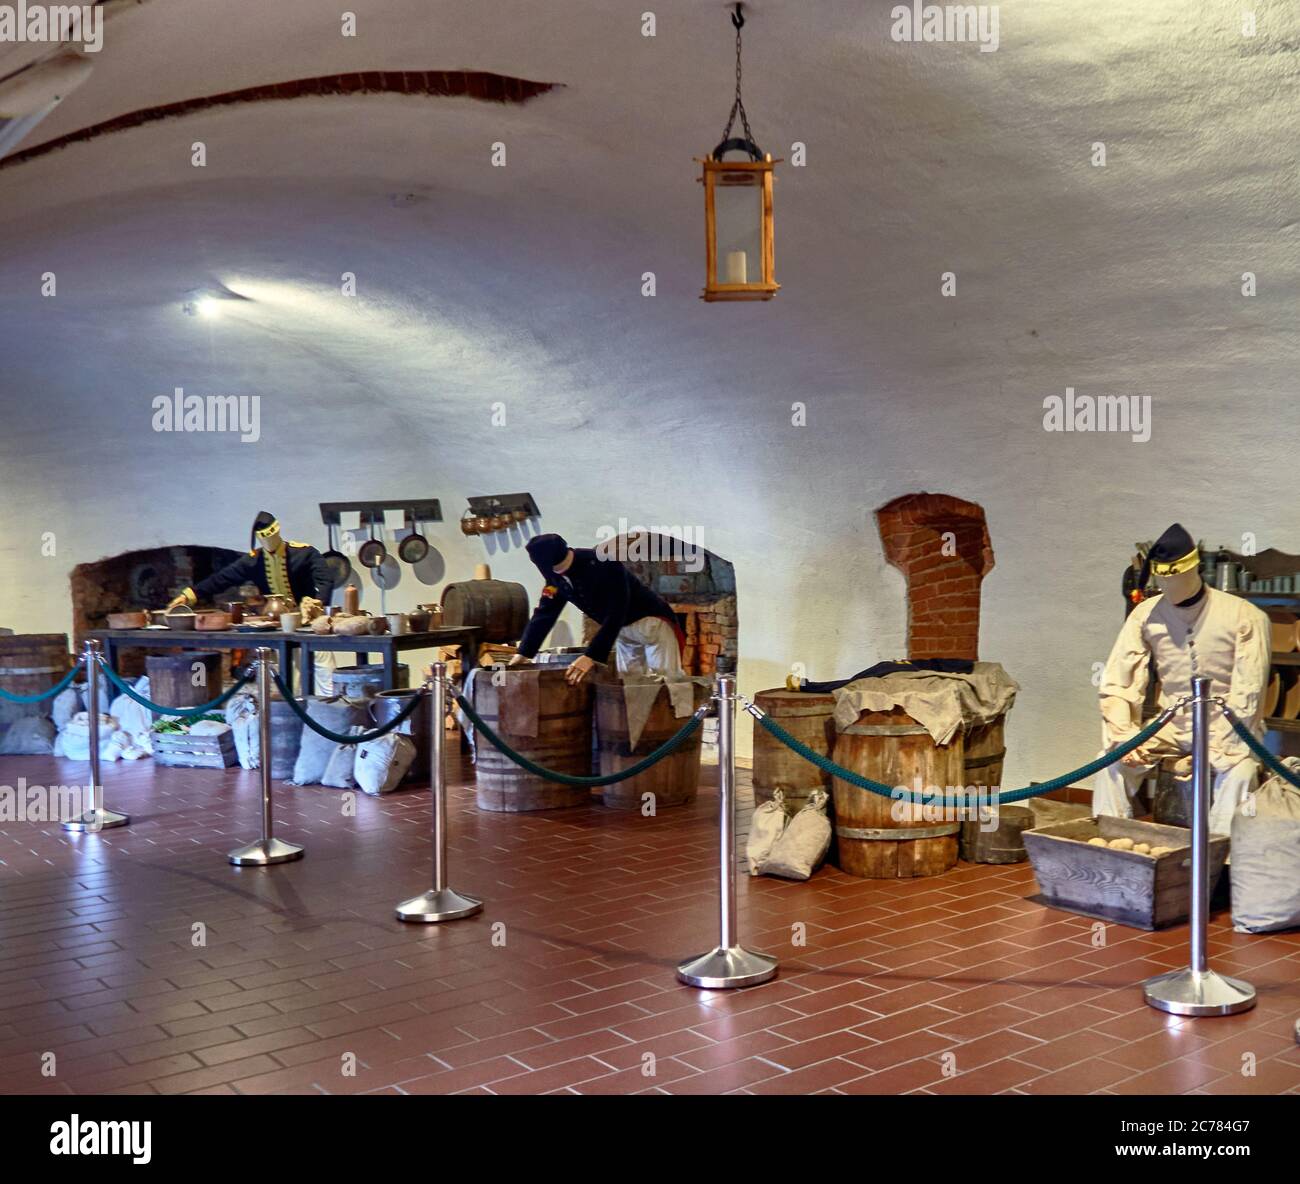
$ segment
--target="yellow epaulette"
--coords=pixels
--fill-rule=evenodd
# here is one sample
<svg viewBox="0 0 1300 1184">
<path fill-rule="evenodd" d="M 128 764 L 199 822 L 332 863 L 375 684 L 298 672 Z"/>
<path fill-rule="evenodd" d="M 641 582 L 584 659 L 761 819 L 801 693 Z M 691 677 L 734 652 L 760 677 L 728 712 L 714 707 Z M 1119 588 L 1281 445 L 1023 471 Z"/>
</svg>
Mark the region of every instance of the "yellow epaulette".
<svg viewBox="0 0 1300 1184">
<path fill-rule="evenodd" d="M 256 557 L 258 553 L 256 549 L 248 551 L 248 557 Z"/>
<path fill-rule="evenodd" d="M 287 546 L 304 548 L 310 545 L 302 542 L 287 540 Z"/>
</svg>

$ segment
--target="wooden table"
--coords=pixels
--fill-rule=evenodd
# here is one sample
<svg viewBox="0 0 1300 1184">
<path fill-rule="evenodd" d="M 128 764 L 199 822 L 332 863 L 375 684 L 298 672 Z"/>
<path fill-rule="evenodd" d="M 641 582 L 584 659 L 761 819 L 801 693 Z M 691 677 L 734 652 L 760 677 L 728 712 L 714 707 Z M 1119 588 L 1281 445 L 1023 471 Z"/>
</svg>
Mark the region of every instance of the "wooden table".
<svg viewBox="0 0 1300 1184">
<path fill-rule="evenodd" d="M 384 667 L 384 689 L 396 689 L 398 654 L 406 651 L 442 647 L 460 646 L 469 648 L 469 664 L 473 666 L 477 653 L 478 626 L 440 628 L 416 633 L 345 636 L 330 634 L 297 633 L 293 635 L 302 652 L 304 694 L 311 694 L 314 686 L 315 652 L 356 652 L 358 665 L 368 665 L 372 654 L 381 654 Z"/>
<path fill-rule="evenodd" d="M 176 649 L 198 651 L 270 648 L 276 651 L 280 670 L 287 683 L 291 680 L 296 649 L 301 657 L 299 681 L 300 694 L 309 695 L 314 692 L 314 654 L 318 651 L 358 653 L 358 664 L 368 665 L 371 654 L 382 654 L 385 689 L 395 689 L 399 652 L 437 647 L 470 646 L 472 660 L 479 628 L 475 626 L 436 629 L 417 633 L 347 636 L 299 631 L 291 633 L 280 631 L 189 631 L 140 629 L 120 630 L 99 629 L 87 631 L 86 636 L 102 641 L 109 666 L 117 673 L 119 652 L 125 648 L 161 650 Z"/>
</svg>

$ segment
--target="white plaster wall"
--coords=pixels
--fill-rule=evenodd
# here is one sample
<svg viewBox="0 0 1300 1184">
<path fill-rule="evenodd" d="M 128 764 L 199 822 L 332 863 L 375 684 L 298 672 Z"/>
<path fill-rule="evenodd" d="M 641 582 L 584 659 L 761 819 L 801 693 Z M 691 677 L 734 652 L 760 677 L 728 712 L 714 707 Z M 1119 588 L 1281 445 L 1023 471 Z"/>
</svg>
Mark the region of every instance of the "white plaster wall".
<svg viewBox="0 0 1300 1184">
<path fill-rule="evenodd" d="M 1098 733 L 1091 664 L 1103 660 L 1122 618 L 1118 574 L 1133 545 L 1178 519 L 1213 545 L 1253 531 L 1261 545 L 1300 551 L 1300 525 L 1287 499 L 1296 446 L 1297 281 L 1294 68 L 1286 5 L 1256 4 L 1269 36 L 1249 43 L 1234 35 L 1235 13 L 1213 3 L 1002 4 L 1000 50 L 890 43 L 886 5 L 762 3 L 747 30 L 747 100 L 757 135 L 779 156 L 806 141 L 810 166 L 778 172 L 777 257 L 783 292 L 767 306 L 702 305 L 700 198 L 690 157 L 711 148 L 729 103 L 729 25 L 685 1 L 658 5 L 660 36 L 648 44 L 619 6 L 443 4 L 437 31 L 403 21 L 425 6 L 357 4 L 365 39 L 345 45 L 295 0 L 233 26 L 199 3 L 146 10 L 36 139 L 151 103 L 336 69 L 470 66 L 566 83 L 566 89 L 521 108 L 396 99 L 306 101 L 202 114 L 74 147 L 0 174 L 0 623 L 25 631 L 68 629 L 67 573 L 76 562 L 170 541 L 239 546 L 255 509 L 274 509 L 294 536 L 324 545 L 315 504 L 352 497 L 441 496 L 449 520 L 432 534 L 453 579 L 488 557 L 498 577 L 540 583 L 520 550 L 492 554 L 454 526 L 466 495 L 529 489 L 545 511 L 541 526 L 585 543 L 605 523 L 690 524 L 737 569 L 744 693 L 779 683 L 793 660 L 824 678 L 903 652 L 902 576 L 884 564 L 871 510 L 893 497 L 925 488 L 983 504 L 998 564 L 984 585 L 982 656 L 1002 661 L 1024 688 L 1009 729 L 1011 781 L 1051 776 L 1092 756 Z M 150 431 L 150 401 L 175 388 L 261 397 L 261 441 Z M 1152 441 L 1042 431 L 1042 399 L 1071 385 L 1081 393 L 1151 395 Z M 180 315 L 181 294 L 211 277 L 252 298 L 212 324 Z M 437 595 L 406 575 L 389 602 L 400 609 Z M 295 39 L 259 40 L 253 29 L 298 17 Z M 487 166 L 490 143 L 508 143 L 508 168 Z M 189 167 L 192 141 L 208 144 L 207 169 Z M 957 298 L 939 296 L 941 272 L 957 272 Z M 1241 272 L 1259 274 L 1259 296 L 1240 296 Z M 1095 140 L 1110 148 L 1105 170 L 1087 163 Z M 58 298 L 38 295 L 44 271 L 58 274 Z M 338 295 L 342 272 L 357 274 L 357 298 Z M 807 404 L 807 427 L 791 426 L 791 402 Z M 657 296 L 640 296 L 643 272 L 656 272 Z M 55 532 L 57 555 L 40 556 L 44 531 Z"/>
</svg>

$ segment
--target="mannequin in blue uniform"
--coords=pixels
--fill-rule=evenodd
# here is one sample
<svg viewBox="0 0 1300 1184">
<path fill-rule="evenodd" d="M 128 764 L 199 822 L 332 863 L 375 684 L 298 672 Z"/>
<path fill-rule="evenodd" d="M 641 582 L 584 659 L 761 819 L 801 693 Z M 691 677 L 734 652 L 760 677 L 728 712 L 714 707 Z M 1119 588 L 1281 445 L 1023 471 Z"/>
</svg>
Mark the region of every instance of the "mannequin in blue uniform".
<svg viewBox="0 0 1300 1184">
<path fill-rule="evenodd" d="M 308 544 L 283 539 L 279 522 L 270 512 L 262 511 L 257 515 L 250 533 L 250 550 L 246 554 L 194 586 L 185 589 L 168 604 L 169 610 L 182 605 L 192 606 L 218 591 L 248 583 L 256 585 L 264 594 L 288 597 L 297 602 L 305 620 L 320 614 L 332 591 L 332 579 L 328 568 L 319 552 Z"/>
</svg>

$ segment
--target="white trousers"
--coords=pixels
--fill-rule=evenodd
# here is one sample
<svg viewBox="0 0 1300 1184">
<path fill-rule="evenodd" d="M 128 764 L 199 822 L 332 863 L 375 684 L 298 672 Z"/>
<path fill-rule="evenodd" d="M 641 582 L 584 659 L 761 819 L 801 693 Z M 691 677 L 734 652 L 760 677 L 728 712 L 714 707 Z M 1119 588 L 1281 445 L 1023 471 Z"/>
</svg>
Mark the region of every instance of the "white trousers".
<svg viewBox="0 0 1300 1184">
<path fill-rule="evenodd" d="M 1144 779 L 1155 766 L 1127 766 L 1120 760 L 1096 773 L 1093 790 L 1092 811 L 1094 815 L 1109 815 L 1129 818 L 1133 816 L 1132 799 Z M 1209 831 L 1213 834 L 1230 835 L 1232 819 L 1237 807 L 1254 787 L 1257 769 L 1253 758 L 1247 758 L 1223 772 L 1214 774 L 1212 786 L 1212 802 L 1209 820 Z"/>
<path fill-rule="evenodd" d="M 661 618 L 648 616 L 624 626 L 618 633 L 615 646 L 616 668 L 621 673 L 676 675 L 683 675 L 680 649 L 676 633 L 668 622 Z"/>
</svg>

